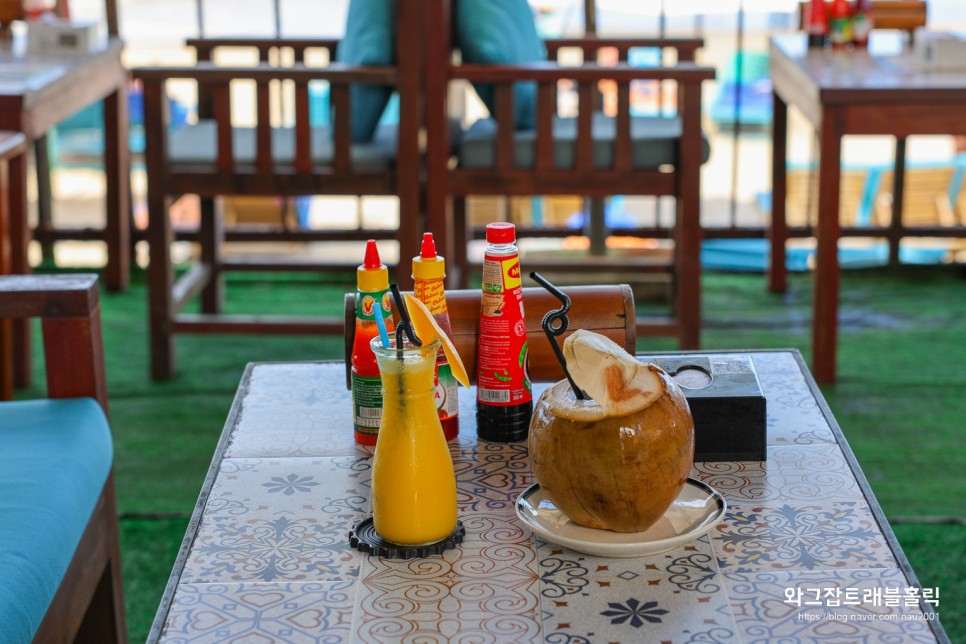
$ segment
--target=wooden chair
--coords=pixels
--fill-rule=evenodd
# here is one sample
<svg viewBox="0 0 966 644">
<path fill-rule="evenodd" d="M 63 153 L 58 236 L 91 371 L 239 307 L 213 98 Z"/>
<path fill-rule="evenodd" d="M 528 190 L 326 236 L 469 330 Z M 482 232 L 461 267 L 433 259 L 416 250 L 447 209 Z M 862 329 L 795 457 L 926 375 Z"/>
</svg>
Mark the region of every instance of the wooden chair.
<svg viewBox="0 0 966 644">
<path fill-rule="evenodd" d="M 149 282 L 152 377 L 169 378 L 175 371 L 174 336 L 179 333 L 235 333 L 338 334 L 343 326 L 340 319 L 301 319 L 222 315 L 223 275 L 228 270 L 344 270 L 351 262 L 295 262 L 272 258 L 225 258 L 224 241 L 292 242 L 394 238 L 399 242 L 401 259 L 396 281 L 405 286 L 411 283 L 407 259 L 417 254 L 422 225 L 420 215 L 419 89 L 420 79 L 419 48 L 399 37 L 395 66 L 367 67 L 333 63 L 323 68 L 305 65 L 305 50 L 322 47 L 332 55 L 337 43 L 329 40 L 231 39 L 189 41 L 198 52 L 199 64 L 190 68 L 150 68 L 133 70 L 133 76 L 144 84 L 150 256 Z M 370 230 L 283 230 L 225 231 L 222 214 L 215 207 L 215 198 L 226 195 L 259 195 L 289 197 L 305 195 L 397 195 L 399 200 L 400 228 L 386 233 Z M 351 136 L 350 84 L 393 85 L 400 98 L 400 123 L 393 132 L 378 131 L 371 143 L 353 144 Z M 174 235 L 167 212 L 171 200 L 186 193 L 201 196 L 200 261 L 175 282 L 170 250 Z M 199 123 L 165 137 L 165 84 L 175 78 L 195 81 L 201 98 Z M 309 116 L 309 82 L 328 81 L 335 115 L 331 130 L 311 127 Z M 255 126 L 246 128 L 233 126 L 232 85 L 246 81 L 255 83 Z M 273 104 L 272 89 L 282 85 L 294 86 L 294 128 L 274 127 L 270 120 Z M 210 62 L 214 49 L 230 46 L 246 46 L 258 51 L 259 64 L 247 67 L 219 67 Z M 397 31 L 414 35 L 420 33 L 418 1 L 399 0 L 397 14 Z M 179 313 L 186 303 L 200 292 L 202 313 L 195 316 Z M 269 63 L 279 50 L 288 50 L 296 63 L 282 68 Z"/>
<path fill-rule="evenodd" d="M 693 57 L 702 44 L 700 39 L 628 39 L 590 38 L 545 41 L 552 62 L 511 65 L 471 65 L 454 63 L 452 15 L 461 5 L 445 0 L 426 5 L 426 26 L 435 36 L 425 41 L 425 77 L 427 137 L 427 220 L 438 240 L 445 240 L 454 285 L 466 286 L 469 267 L 466 250 L 469 239 L 482 237 L 482 230 L 467 230 L 465 201 L 469 195 L 532 195 L 577 194 L 587 197 L 604 197 L 618 194 L 672 196 L 676 198 L 676 217 L 672 228 L 660 227 L 624 231 L 620 234 L 673 238 L 675 245 L 672 266 L 647 261 L 617 265 L 589 256 L 578 261 L 580 270 L 636 273 L 671 272 L 674 279 L 672 317 L 637 321 L 637 335 L 677 335 L 681 348 L 696 348 L 700 341 L 700 166 L 709 154 L 701 129 L 701 82 L 715 78 L 713 68 L 695 66 Z M 447 118 L 451 82 L 487 83 L 495 87 L 493 118 L 476 123 L 464 133 L 455 158 L 451 155 L 451 138 Z M 632 118 L 630 111 L 630 86 L 633 81 L 655 81 L 675 84 L 678 115 L 674 118 Z M 514 82 L 537 82 L 535 127 L 531 130 L 514 130 Z M 678 65 L 651 68 L 632 67 L 627 64 L 630 49 L 640 47 L 676 50 Z M 616 49 L 620 63 L 607 67 L 587 62 L 579 66 L 564 66 L 552 61 L 559 50 L 575 47 L 583 52 L 584 61 L 594 61 L 602 50 Z M 557 108 L 558 84 L 569 81 L 577 86 L 578 114 L 575 118 L 559 117 Z M 596 90 L 603 80 L 617 85 L 616 116 L 605 116 L 597 110 Z M 572 235 L 574 231 L 520 230 L 518 237 Z M 536 265 L 523 260 L 527 269 L 573 268 L 575 262 Z"/>
<path fill-rule="evenodd" d="M 97 279 L 96 275 L 0 276 L 0 319 L 41 317 L 49 400 L 0 402 L 0 498 L 0 592 L 0 630 L 5 641 L 66 642 L 126 642 L 110 432 L 106 424 L 107 400 Z"/>
<path fill-rule="evenodd" d="M 602 286 L 580 286 L 562 287 L 562 291 L 571 297 L 572 307 L 568 314 L 568 331 L 559 337 L 560 343 L 576 329 L 588 329 L 609 337 L 634 355 L 636 349 L 636 332 L 634 299 L 629 285 L 622 284 Z M 560 302 L 543 288 L 524 288 L 524 304 L 528 342 L 528 361 L 531 380 L 535 382 L 554 382 L 564 377 L 558 361 L 541 327 L 541 322 L 547 311 L 559 308 Z M 472 380 L 476 379 L 481 293 L 476 289 L 447 291 L 446 296 L 452 331 L 451 337 Z M 351 354 L 355 329 L 355 294 L 346 294 L 344 331 L 345 345 L 346 383 L 350 387 Z"/>
</svg>

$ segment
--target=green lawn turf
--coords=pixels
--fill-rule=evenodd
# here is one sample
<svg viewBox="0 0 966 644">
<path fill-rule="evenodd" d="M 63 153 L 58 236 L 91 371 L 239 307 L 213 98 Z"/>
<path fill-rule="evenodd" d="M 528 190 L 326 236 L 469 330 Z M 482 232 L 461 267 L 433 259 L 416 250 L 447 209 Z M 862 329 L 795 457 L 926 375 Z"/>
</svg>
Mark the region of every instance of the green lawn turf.
<svg viewBox="0 0 966 644">
<path fill-rule="evenodd" d="M 935 524 L 935 520 L 966 521 L 966 452 L 961 447 L 966 411 L 966 281 L 958 269 L 909 267 L 899 271 L 880 269 L 843 274 L 838 383 L 822 390 L 924 587 L 939 587 L 941 620 L 953 641 L 966 641 L 965 525 Z M 179 374 L 169 382 L 153 383 L 148 376 L 145 276 L 138 272 L 128 293 L 101 295 L 112 420 L 116 443 L 116 474 L 130 640 L 142 642 L 147 634 L 246 362 L 342 358 L 341 338 L 253 336 L 183 336 L 177 339 Z M 793 275 L 787 295 L 767 294 L 762 275 L 705 274 L 703 347 L 710 349 L 798 348 L 809 359 L 811 275 Z M 231 278 L 228 291 L 228 311 L 341 315 L 343 294 L 352 287 L 351 277 L 243 276 Z M 673 350 L 674 343 L 665 339 L 641 339 L 639 350 Z"/>
</svg>

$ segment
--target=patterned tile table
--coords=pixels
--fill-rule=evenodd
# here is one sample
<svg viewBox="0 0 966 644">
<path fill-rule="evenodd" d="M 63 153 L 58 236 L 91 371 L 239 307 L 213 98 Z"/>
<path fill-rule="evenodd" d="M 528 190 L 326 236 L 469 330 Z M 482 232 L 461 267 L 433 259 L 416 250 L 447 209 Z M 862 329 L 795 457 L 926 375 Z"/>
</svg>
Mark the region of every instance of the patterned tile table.
<svg viewBox="0 0 966 644">
<path fill-rule="evenodd" d="M 768 461 L 697 463 L 692 474 L 722 492 L 729 505 L 726 516 L 708 535 L 670 552 L 643 558 L 611 559 L 583 555 L 534 537 L 515 516 L 514 501 L 532 481 L 525 444 L 495 444 L 475 440 L 473 392 L 461 390 L 461 434 L 451 447 L 458 483 L 460 514 L 468 535 L 459 549 L 419 561 L 383 560 L 351 550 L 346 536 L 353 523 L 370 513 L 371 451 L 352 442 L 350 394 L 345 389 L 344 365 L 333 363 L 254 364 L 245 373 L 149 641 L 178 642 L 546 642 L 557 644 L 591 642 L 947 642 L 937 618 L 939 597 L 919 586 L 844 439 L 797 352 L 752 352 L 768 406 Z"/>
</svg>

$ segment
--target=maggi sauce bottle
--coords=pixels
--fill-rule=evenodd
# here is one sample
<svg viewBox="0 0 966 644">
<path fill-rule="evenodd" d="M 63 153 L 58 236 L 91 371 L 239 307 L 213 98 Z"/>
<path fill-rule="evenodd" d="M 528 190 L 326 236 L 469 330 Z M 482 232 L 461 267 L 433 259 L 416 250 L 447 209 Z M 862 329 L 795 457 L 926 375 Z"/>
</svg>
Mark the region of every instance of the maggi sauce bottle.
<svg viewBox="0 0 966 644">
<path fill-rule="evenodd" d="M 379 334 L 375 316 L 383 316 L 388 331 L 394 330 L 394 322 L 392 317 L 387 268 L 380 260 L 375 240 L 368 240 L 363 264 L 357 270 L 356 318 L 355 331 L 351 359 L 351 380 L 353 407 L 354 438 L 357 443 L 368 445 L 376 445 L 382 410 L 382 387 L 376 358 L 370 346 L 371 340 Z"/>
<path fill-rule="evenodd" d="M 526 440 L 532 411 L 531 386 L 527 369 L 527 339 L 518 248 L 515 244 L 515 227 L 512 223 L 499 222 L 486 225 L 487 246 L 484 259 L 478 357 L 477 400 L 477 430 L 480 438 L 491 441 L 507 442 Z"/>
<path fill-rule="evenodd" d="M 452 339 L 452 331 L 444 292 L 445 262 L 444 257 L 436 255 L 436 249 L 432 233 L 424 233 L 420 254 L 412 259 L 412 275 L 414 279 L 414 296 L 424 303 L 443 331 Z M 451 440 L 459 434 L 458 415 L 458 385 L 444 352 L 440 349 L 437 356 L 435 381 L 434 381 L 436 407 L 446 440 Z"/>
</svg>

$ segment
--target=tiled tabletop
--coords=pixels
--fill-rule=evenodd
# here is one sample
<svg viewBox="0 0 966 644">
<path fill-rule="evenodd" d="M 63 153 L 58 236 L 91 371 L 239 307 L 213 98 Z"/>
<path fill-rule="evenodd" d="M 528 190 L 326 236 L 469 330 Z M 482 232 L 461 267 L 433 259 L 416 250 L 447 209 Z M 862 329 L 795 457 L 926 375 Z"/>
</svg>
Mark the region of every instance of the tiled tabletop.
<svg viewBox="0 0 966 644">
<path fill-rule="evenodd" d="M 930 642 L 947 640 L 936 619 L 927 618 L 940 607 L 920 600 L 918 586 L 846 444 L 796 352 L 752 352 L 768 405 L 768 461 L 697 463 L 691 475 L 715 487 L 728 501 L 727 515 L 708 535 L 674 550 L 649 557 L 619 559 L 585 556 L 535 537 L 516 517 L 513 503 L 532 482 L 525 444 L 495 444 L 475 440 L 473 392 L 460 390 L 461 434 L 451 447 L 458 483 L 460 516 L 468 535 L 459 549 L 422 560 L 384 560 L 351 550 L 346 537 L 353 524 L 370 513 L 371 450 L 354 444 L 343 365 L 334 363 L 255 364 L 246 372 L 150 638 L 166 642 L 545 642 L 564 644 L 591 642 L 734 642 L 859 641 Z"/>
</svg>

